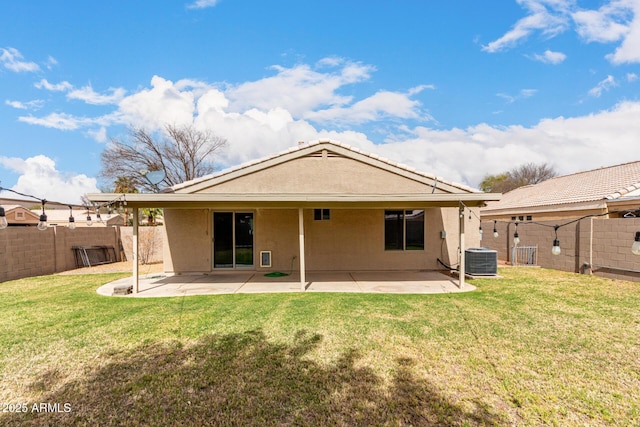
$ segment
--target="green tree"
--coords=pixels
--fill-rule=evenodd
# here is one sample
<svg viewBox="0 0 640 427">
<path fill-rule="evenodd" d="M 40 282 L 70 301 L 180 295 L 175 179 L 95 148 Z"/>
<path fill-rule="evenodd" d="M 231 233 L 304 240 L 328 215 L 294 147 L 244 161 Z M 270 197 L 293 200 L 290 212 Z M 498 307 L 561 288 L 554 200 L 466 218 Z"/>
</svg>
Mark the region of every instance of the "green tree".
<svg viewBox="0 0 640 427">
<path fill-rule="evenodd" d="M 545 163 L 543 164 L 528 163 L 514 168 L 509 171 L 494 175 L 486 175 L 480 183 L 480 189 L 485 192 L 492 192 L 505 193 L 514 189 L 527 185 L 536 184 L 558 175 L 554 168 Z"/>
</svg>

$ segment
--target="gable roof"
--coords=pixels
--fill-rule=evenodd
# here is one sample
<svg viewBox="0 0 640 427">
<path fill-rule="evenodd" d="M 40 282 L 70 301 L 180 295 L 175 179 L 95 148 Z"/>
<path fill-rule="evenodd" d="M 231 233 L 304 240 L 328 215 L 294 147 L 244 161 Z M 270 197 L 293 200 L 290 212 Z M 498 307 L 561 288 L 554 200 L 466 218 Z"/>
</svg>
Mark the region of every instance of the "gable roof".
<svg viewBox="0 0 640 427">
<path fill-rule="evenodd" d="M 600 202 L 604 205 L 609 200 L 614 200 L 627 195 L 635 194 L 640 188 L 640 160 L 623 164 L 596 169 L 552 178 L 537 184 L 518 188 L 504 194 L 500 202 L 489 202 L 487 207 L 482 209 L 482 213 L 489 213 L 535 207 L 547 207 L 551 208 L 558 205 L 577 204 L 591 202 Z"/>
<path fill-rule="evenodd" d="M 124 198 L 130 207 L 255 209 L 260 208 L 315 208 L 319 207 L 350 208 L 405 208 L 409 206 L 438 207 L 459 207 L 461 202 L 467 206 L 482 206 L 487 201 L 500 199 L 500 194 L 484 193 L 467 186 L 448 182 L 443 179 L 385 159 L 373 154 L 365 153 L 356 148 L 330 140 L 318 140 L 292 148 L 272 156 L 250 162 L 174 186 L 160 193 L 146 194 L 136 193 L 128 194 L 100 193 L 88 194 L 87 198 L 94 202 L 107 203 Z M 339 165 L 343 174 L 352 173 L 350 167 L 374 173 L 378 182 L 367 181 L 368 176 L 347 176 L 345 180 L 336 179 L 341 176 L 332 168 Z M 310 182 L 321 182 L 314 188 L 303 185 Z M 312 170 L 306 166 L 317 166 L 323 164 L 322 169 Z M 327 167 L 326 159 L 331 159 L 331 167 Z M 325 177 L 332 185 L 324 185 Z M 349 181 L 346 186 L 335 184 Z"/>
<path fill-rule="evenodd" d="M 479 193 L 480 191 L 465 185 L 446 181 L 442 178 L 434 175 L 418 171 L 414 168 L 386 159 L 375 154 L 365 152 L 355 147 L 332 140 L 327 139 L 312 141 L 308 143 L 301 143 L 297 146 L 264 158 L 251 161 L 208 175 L 173 186 L 165 191 L 173 191 L 179 193 L 190 193 L 197 192 L 203 189 L 215 186 L 231 180 L 267 169 L 293 160 L 320 153 L 326 150 L 330 156 L 343 156 L 382 170 L 390 172 L 422 183 L 429 186 L 434 186 L 448 193 Z"/>
</svg>

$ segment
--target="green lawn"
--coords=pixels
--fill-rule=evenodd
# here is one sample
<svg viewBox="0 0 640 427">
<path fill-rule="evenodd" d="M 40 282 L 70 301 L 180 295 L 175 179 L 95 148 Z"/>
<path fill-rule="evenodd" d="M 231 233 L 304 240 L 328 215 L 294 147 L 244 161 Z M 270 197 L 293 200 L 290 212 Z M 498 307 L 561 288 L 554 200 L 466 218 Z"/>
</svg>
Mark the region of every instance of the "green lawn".
<svg viewBox="0 0 640 427">
<path fill-rule="evenodd" d="M 0 425 L 240 425 L 340 425 L 417 425 L 555 425 L 559 426 L 640 425 L 640 284 L 544 270 L 507 268 L 500 271 L 504 278 L 472 281 L 478 291 L 452 295 L 307 294 L 230 295 L 156 299 L 103 298 L 95 293 L 97 287 L 122 275 L 47 276 L 0 283 Z M 16 405 L 28 413 L 15 414 Z"/>
</svg>

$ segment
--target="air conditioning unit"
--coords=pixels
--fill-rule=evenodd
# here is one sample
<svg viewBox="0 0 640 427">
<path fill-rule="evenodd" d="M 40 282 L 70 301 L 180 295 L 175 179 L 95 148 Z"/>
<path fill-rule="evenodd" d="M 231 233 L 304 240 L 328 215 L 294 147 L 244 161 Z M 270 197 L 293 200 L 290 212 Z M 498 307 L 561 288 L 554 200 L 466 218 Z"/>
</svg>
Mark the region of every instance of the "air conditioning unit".
<svg viewBox="0 0 640 427">
<path fill-rule="evenodd" d="M 470 248 L 465 250 L 465 273 L 472 275 L 497 275 L 497 251 L 484 248 Z"/>
</svg>

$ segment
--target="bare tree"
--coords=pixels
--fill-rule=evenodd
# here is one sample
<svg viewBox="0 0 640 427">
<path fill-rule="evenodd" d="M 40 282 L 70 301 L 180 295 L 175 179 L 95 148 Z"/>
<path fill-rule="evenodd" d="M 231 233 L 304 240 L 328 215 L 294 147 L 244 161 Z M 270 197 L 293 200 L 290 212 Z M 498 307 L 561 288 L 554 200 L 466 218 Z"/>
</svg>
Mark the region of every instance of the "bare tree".
<svg viewBox="0 0 640 427">
<path fill-rule="evenodd" d="M 537 165 L 533 163 L 528 163 L 515 168 L 509 171 L 495 175 L 486 175 L 480 184 L 480 190 L 487 192 L 498 192 L 505 193 L 514 189 L 527 185 L 536 184 L 558 175 L 554 168 L 545 163 Z"/>
<path fill-rule="evenodd" d="M 155 187 L 144 176 L 150 171 L 164 171 L 165 175 L 163 182 L 168 187 L 212 173 L 214 169 L 212 160 L 213 156 L 225 146 L 227 141 L 208 130 L 203 131 L 197 129 L 192 125 L 182 126 L 166 125 L 164 129 L 164 135 L 155 135 L 142 128 L 134 128 L 130 130 L 128 139 L 122 140 L 113 138 L 101 155 L 102 167 L 100 176 L 113 182 L 124 178 L 140 190 L 154 191 Z"/>
</svg>

